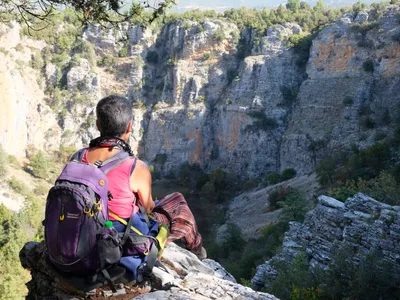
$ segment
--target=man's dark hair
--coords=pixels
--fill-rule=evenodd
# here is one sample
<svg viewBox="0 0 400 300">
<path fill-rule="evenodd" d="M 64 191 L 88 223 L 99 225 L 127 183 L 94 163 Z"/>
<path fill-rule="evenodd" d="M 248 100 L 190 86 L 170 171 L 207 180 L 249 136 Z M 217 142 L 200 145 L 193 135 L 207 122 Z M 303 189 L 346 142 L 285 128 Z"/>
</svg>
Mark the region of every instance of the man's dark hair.
<svg viewBox="0 0 400 300">
<path fill-rule="evenodd" d="M 96 110 L 98 125 L 101 136 L 117 137 L 121 137 L 126 131 L 129 122 L 133 119 L 132 108 L 131 104 L 128 99 L 124 97 L 116 95 L 110 95 L 100 100 L 97 105 Z"/>
</svg>

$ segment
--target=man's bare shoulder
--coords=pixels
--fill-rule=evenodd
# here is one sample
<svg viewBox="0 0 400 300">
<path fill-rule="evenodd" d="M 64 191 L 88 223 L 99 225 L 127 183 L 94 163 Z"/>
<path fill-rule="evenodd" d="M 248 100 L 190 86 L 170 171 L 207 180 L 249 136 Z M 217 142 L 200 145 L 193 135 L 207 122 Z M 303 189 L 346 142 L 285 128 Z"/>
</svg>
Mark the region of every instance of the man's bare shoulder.
<svg viewBox="0 0 400 300">
<path fill-rule="evenodd" d="M 141 169 L 145 169 L 149 170 L 149 167 L 147 163 L 139 159 L 138 158 L 136 162 L 136 166 L 135 168 Z"/>
<path fill-rule="evenodd" d="M 135 168 L 134 169 L 132 173 L 131 177 L 136 177 L 136 178 L 145 176 L 146 177 L 151 176 L 149 167 L 147 163 L 141 160 L 137 159 Z"/>
<path fill-rule="evenodd" d="M 134 192 L 137 192 L 141 187 L 149 185 L 149 181 L 151 185 L 151 174 L 148 166 L 144 161 L 137 159 L 135 167 L 132 173 L 130 178 L 131 182 L 131 186 Z"/>
</svg>

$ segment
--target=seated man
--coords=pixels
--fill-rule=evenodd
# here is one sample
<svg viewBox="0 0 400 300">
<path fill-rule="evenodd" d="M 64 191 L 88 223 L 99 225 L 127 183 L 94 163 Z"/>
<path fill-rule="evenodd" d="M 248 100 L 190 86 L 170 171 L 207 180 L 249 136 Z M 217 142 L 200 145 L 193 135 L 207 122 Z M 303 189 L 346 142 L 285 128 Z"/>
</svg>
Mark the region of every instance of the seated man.
<svg viewBox="0 0 400 300">
<path fill-rule="evenodd" d="M 84 153 L 82 161 L 87 163 L 94 164 L 98 161 L 102 162 L 108 159 L 120 151 L 127 151 L 132 155 L 131 159 L 126 160 L 106 174 L 109 184 L 108 188 L 113 197 L 109 204 L 109 210 L 125 220 L 129 220 L 132 214 L 140 214 L 139 203 L 143 206 L 147 214 L 153 214 L 158 223 L 163 223 L 169 225 L 170 233 L 167 243 L 177 239 L 181 240 L 187 249 L 195 254 L 201 259 L 206 258 L 206 252 L 202 245 L 202 237 L 198 231 L 194 217 L 182 194 L 176 193 L 167 196 L 156 205 L 153 200 L 151 189 L 152 179 L 148 166 L 141 160 L 134 158 L 131 150 L 127 142 L 132 132 L 133 116 L 130 102 L 124 97 L 112 95 L 104 98 L 98 102 L 96 109 L 97 119 L 96 124 L 101 136 L 92 141 L 88 150 Z M 110 219 L 118 231 L 124 231 L 126 227 L 110 214 Z"/>
</svg>

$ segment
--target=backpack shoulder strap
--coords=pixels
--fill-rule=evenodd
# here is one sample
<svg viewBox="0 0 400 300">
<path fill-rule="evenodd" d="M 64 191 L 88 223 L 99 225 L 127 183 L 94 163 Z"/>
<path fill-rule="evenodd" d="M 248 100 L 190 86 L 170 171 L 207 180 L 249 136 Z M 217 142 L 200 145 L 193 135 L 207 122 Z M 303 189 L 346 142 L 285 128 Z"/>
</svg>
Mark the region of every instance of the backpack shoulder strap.
<svg viewBox="0 0 400 300">
<path fill-rule="evenodd" d="M 120 165 L 127 160 L 128 160 L 134 157 L 131 156 L 126 152 L 122 150 L 120 151 L 103 162 L 99 169 L 101 169 L 105 175 L 106 175 L 112 170 Z M 134 165 L 136 163 L 135 161 Z"/>
<path fill-rule="evenodd" d="M 70 162 L 74 161 L 81 162 L 82 162 L 83 157 L 85 153 L 88 148 L 83 148 L 74 153 L 70 159 Z"/>
</svg>

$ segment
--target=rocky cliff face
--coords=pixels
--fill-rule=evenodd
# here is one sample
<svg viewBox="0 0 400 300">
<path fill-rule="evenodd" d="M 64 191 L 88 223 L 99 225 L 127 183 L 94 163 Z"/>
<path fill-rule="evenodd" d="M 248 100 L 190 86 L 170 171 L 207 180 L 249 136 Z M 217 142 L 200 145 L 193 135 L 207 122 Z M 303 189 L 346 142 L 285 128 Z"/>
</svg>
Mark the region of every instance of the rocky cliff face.
<svg viewBox="0 0 400 300">
<path fill-rule="evenodd" d="M 121 281 L 118 285 L 117 293 L 113 294 L 107 286 L 85 294 L 71 287 L 46 264 L 46 252 L 44 244 L 30 242 L 20 251 L 20 257 L 23 267 L 31 270 L 32 280 L 27 284 L 29 291 L 27 299 L 63 299 L 101 299 L 112 296 L 113 299 L 169 299 L 255 299 L 276 300 L 274 296 L 264 293 L 256 292 L 247 287 L 237 284 L 234 278 L 217 263 L 209 259 L 199 261 L 195 255 L 171 243 L 164 251 L 163 258 L 169 273 L 155 266 L 150 286 L 135 286 L 134 282 Z"/>
<path fill-rule="evenodd" d="M 323 29 L 313 42 L 310 53 L 310 59 L 307 65 L 307 78 L 301 86 L 297 101 L 280 149 L 282 168 L 295 166 L 299 172 L 304 173 L 314 170 L 316 160 L 339 151 L 346 151 L 353 144 L 364 147 L 373 143 L 377 133 L 390 133 L 391 127 L 390 121 L 399 117 L 398 76 L 400 70 L 398 53 L 400 49 L 397 37 L 399 33 L 397 6 L 389 6 L 387 11 L 382 18 L 375 22 L 367 23 L 368 12 L 360 12 L 359 16 L 345 15 L 334 24 Z"/>
<path fill-rule="evenodd" d="M 400 241 L 399 231 L 400 227 L 400 207 L 387 205 L 377 201 L 363 194 L 359 193 L 343 202 L 326 196 L 319 196 L 319 203 L 315 209 L 307 213 L 305 220 L 302 224 L 295 222 L 291 222 L 289 231 L 285 233 L 282 252 L 257 268 L 256 273 L 252 280 L 253 287 L 257 289 L 264 287 L 269 288 L 278 274 L 275 268 L 275 264 L 281 261 L 292 262 L 299 253 L 305 253 L 311 270 L 321 269 L 326 270 L 332 261 L 334 253 L 339 249 L 352 249 L 344 255 L 352 255 L 347 263 L 358 265 L 366 256 L 378 251 L 391 265 L 393 274 L 398 274 L 400 270 L 400 251 L 398 246 Z"/>
<path fill-rule="evenodd" d="M 160 101 L 150 115 L 148 120 L 144 125 L 146 129 L 141 152 L 151 161 L 160 153 L 166 154 L 167 160 L 164 167 L 168 170 L 179 162 L 197 163 L 205 168 L 221 167 L 227 171 L 238 174 L 257 174 L 279 169 L 279 142 L 286 127 L 284 119 L 289 113 L 289 109 L 281 105 L 283 101 L 281 88 L 285 86 L 298 86 L 303 75 L 295 63 L 295 55 L 284 47 L 287 37 L 302 30 L 297 26 L 289 24 L 269 30 L 261 45 L 242 61 L 237 60 L 236 55 L 238 48 L 236 40 L 240 33 L 234 25 L 218 22 L 204 22 L 204 24 L 192 23 L 190 29 L 184 29 L 179 23 L 166 26 L 161 33 L 152 51 L 156 52 L 161 60 L 173 61 L 159 80 L 160 93 L 157 97 L 157 90 L 151 90 L 147 93 L 146 84 L 143 88 L 146 101 Z M 264 130 L 252 125 L 256 120 L 249 116 L 248 112 L 259 112 L 262 120 L 266 119 L 272 125 Z M 146 76 L 150 76 L 150 83 L 159 76 L 160 68 L 158 64 L 147 67 Z M 250 35 L 246 47 L 252 48 L 253 39 L 250 32 L 246 34 Z M 153 68 L 158 68 L 155 74 Z"/>
<path fill-rule="evenodd" d="M 46 140 L 46 133 L 51 127 L 59 131 L 55 116 L 44 102 L 44 94 L 38 72 L 33 70 L 30 66 L 31 56 L 35 51 L 41 51 L 45 46 L 43 42 L 34 41 L 21 37 L 19 33 L 20 27 L 14 23 L 9 26 L 1 25 L 0 28 L 0 99 L 0 144 L 10 153 L 16 156 L 21 157 L 25 156 L 28 145 L 38 144 L 42 147 L 51 147 L 60 142 L 56 141 Z"/>
<path fill-rule="evenodd" d="M 124 58 L 119 58 L 108 67 L 97 67 L 73 53 L 77 61 L 63 73 L 69 93 L 63 96 L 63 109 L 53 111 L 46 105 L 53 102 L 52 96 L 44 102 L 43 90 L 34 82 L 43 76 L 27 67 L 21 72 L 11 72 L 20 56 L 13 49 L 8 56 L 0 55 L 4 62 L 2 98 L 3 107 L 0 130 L 1 142 L 10 153 L 21 157 L 30 144 L 50 150 L 69 143 L 80 147 L 96 135 L 93 109 L 99 97 L 115 92 L 129 96 L 135 107 L 135 132 L 131 142 L 141 157 L 153 163 L 160 154 L 164 157 L 157 167 L 166 173 L 185 162 L 196 163 L 208 170 L 219 167 L 230 173 L 251 177 L 293 168 L 301 175 L 315 170 L 317 161 L 326 156 L 349 150 L 353 144 L 364 147 L 373 143 L 377 135 L 391 134 L 390 121 L 399 117 L 398 104 L 399 43 L 398 6 L 392 4 L 378 21 L 368 22 L 369 12 L 361 12 L 357 15 L 346 15 L 333 24 L 324 28 L 313 41 L 306 67 L 300 62 L 295 48 L 290 48 L 289 37 L 301 33 L 301 28 L 293 23 L 270 27 L 262 36 L 248 29 L 241 31 L 234 25 L 221 20 L 200 22 L 178 21 L 167 24 L 158 32 L 136 26 L 121 25 L 117 28 L 106 29 L 92 25 L 84 31 L 82 37 L 94 46 L 98 61 L 123 53 Z M 16 29 L 2 36 L 2 46 L 9 39 L 23 45 L 27 53 L 33 46 L 40 50 L 44 45 L 19 36 Z M 47 85 L 60 75 L 61 69 L 48 63 L 44 68 Z M 29 52 L 24 57 L 29 60 Z M 80 97 L 74 96 L 78 90 Z M 15 82 L 22 86 L 18 89 Z"/>
</svg>

